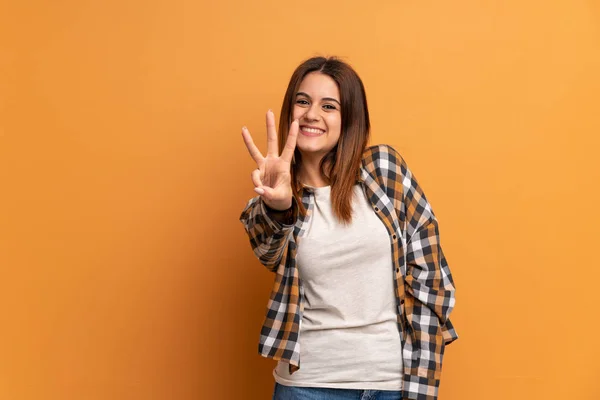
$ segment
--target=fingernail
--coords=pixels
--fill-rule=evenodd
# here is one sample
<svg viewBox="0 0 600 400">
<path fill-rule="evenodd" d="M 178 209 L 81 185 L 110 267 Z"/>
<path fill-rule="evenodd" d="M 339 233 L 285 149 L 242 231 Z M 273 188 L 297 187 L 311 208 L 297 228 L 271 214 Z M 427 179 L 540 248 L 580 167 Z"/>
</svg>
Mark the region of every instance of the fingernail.
<svg viewBox="0 0 600 400">
<path fill-rule="evenodd" d="M 272 110 L 270 109 L 267 111 L 272 113 Z"/>
<path fill-rule="evenodd" d="M 260 188 L 254 188 L 255 192 L 259 194 L 259 195 L 263 195 L 264 193 L 264 189 Z"/>
</svg>

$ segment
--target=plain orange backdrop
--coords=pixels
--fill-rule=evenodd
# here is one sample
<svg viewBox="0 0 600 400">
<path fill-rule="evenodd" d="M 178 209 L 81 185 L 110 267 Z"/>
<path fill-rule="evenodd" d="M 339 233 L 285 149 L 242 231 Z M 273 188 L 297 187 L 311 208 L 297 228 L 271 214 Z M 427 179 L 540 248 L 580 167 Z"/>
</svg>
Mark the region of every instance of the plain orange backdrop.
<svg viewBox="0 0 600 400">
<path fill-rule="evenodd" d="M 8 400 L 267 399 L 271 396 L 273 362 L 257 356 L 259 332 L 273 277 L 254 258 L 238 216 L 253 195 L 250 173 L 254 167 L 241 139 L 241 126 L 247 125 L 261 148 L 265 148 L 264 114 L 269 107 L 278 112 L 289 77 L 298 63 L 313 55 L 339 55 L 352 64 L 365 82 L 372 120 L 372 142 L 396 146 L 415 173 L 440 219 L 441 240 L 457 285 L 457 305 L 452 318 L 461 338 L 446 349 L 439 400 L 600 399 L 599 259 L 600 3 L 592 0 L 398 1 L 141 1 L 10 1 L 0 3 L 0 398 Z"/>
</svg>

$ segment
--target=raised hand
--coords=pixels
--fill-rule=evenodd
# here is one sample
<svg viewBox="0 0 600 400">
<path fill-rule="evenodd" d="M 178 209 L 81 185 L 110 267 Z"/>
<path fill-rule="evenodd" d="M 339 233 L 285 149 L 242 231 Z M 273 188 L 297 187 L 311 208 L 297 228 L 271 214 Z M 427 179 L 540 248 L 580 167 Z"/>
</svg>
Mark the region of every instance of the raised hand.
<svg viewBox="0 0 600 400">
<path fill-rule="evenodd" d="M 297 119 L 291 124 L 285 146 L 280 156 L 278 154 L 278 142 L 274 114 L 270 109 L 266 114 L 267 137 L 267 157 L 263 156 L 254 143 L 249 131 L 246 127 L 242 128 L 242 135 L 246 146 L 250 154 L 257 164 L 257 169 L 252 172 L 252 180 L 255 186 L 255 190 L 262 198 L 266 205 L 275 210 L 284 210 L 291 207 L 293 194 L 292 193 L 290 167 L 296 144 L 299 127 Z"/>
</svg>

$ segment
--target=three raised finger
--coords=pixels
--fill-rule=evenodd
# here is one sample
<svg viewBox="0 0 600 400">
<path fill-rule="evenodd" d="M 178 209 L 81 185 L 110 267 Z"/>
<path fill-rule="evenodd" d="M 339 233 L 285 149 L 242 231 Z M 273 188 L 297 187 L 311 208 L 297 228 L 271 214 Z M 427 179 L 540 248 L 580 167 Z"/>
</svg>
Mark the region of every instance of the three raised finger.
<svg viewBox="0 0 600 400">
<path fill-rule="evenodd" d="M 278 156 L 278 144 L 277 133 L 275 125 L 275 120 L 273 112 L 269 109 L 266 115 L 267 139 L 267 155 Z"/>
<path fill-rule="evenodd" d="M 281 154 L 281 159 L 287 162 L 291 163 L 294 152 L 296 145 L 299 128 L 299 124 L 298 120 L 294 120 L 291 125 L 289 131 L 288 137 L 285 145 L 283 150 Z"/>
<path fill-rule="evenodd" d="M 252 138 L 247 128 L 243 126 L 242 131 L 242 133 L 243 139 L 248 150 L 251 156 L 257 163 L 257 164 L 261 162 L 264 158 L 259 150 L 254 143 Z"/>
</svg>

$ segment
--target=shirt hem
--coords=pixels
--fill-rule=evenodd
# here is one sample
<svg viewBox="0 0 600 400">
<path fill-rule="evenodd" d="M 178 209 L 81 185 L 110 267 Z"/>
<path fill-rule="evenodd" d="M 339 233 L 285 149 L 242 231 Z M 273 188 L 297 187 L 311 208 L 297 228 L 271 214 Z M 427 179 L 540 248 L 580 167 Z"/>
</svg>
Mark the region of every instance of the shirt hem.
<svg viewBox="0 0 600 400">
<path fill-rule="evenodd" d="M 293 381 L 283 378 L 277 374 L 275 368 L 273 371 L 273 376 L 276 382 L 284 386 L 307 387 L 321 388 L 342 389 L 367 390 L 376 390 L 383 391 L 381 390 L 394 391 L 402 391 L 403 387 L 401 379 L 397 382 L 338 382 L 334 383 L 312 382 Z"/>
</svg>

